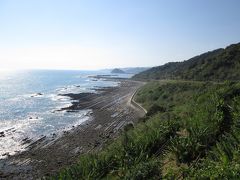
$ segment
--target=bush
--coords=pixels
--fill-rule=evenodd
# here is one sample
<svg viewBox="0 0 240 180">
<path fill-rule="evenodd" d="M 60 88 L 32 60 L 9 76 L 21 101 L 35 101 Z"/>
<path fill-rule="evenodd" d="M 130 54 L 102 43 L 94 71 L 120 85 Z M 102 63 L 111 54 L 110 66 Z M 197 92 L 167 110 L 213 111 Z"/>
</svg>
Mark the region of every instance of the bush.
<svg viewBox="0 0 240 180">
<path fill-rule="evenodd" d="M 147 116 L 151 116 L 159 112 L 165 112 L 166 110 L 167 109 L 159 105 L 155 104 L 153 104 L 148 111 L 146 115 Z"/>
</svg>

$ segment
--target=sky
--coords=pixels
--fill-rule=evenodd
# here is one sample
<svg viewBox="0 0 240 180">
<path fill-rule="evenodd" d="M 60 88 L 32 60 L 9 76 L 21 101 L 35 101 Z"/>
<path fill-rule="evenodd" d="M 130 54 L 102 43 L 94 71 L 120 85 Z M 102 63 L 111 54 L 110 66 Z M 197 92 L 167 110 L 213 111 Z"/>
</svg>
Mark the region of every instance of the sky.
<svg viewBox="0 0 240 180">
<path fill-rule="evenodd" d="M 98 69 L 120 67 L 146 67 L 161 65 L 167 62 L 174 61 L 182 61 L 205 52 L 218 48 L 225 47 L 230 44 L 240 42 L 240 1 L 238 0 L 162 0 L 33 0 L 0 0 L 0 69 Z"/>
</svg>

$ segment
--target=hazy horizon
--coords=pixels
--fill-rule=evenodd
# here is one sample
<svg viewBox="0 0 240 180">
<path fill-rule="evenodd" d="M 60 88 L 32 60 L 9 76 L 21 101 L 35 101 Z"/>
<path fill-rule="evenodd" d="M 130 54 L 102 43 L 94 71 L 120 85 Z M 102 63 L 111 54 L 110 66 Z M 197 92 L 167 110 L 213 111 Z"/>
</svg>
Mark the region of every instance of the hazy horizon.
<svg viewBox="0 0 240 180">
<path fill-rule="evenodd" d="M 240 30 L 240 14 L 238 10 L 240 2 L 235 0 L 225 0 L 221 1 L 213 0 L 210 2 L 206 0 L 201 1 L 185 0 L 184 3 L 177 0 L 166 1 L 162 0 L 149 0 L 151 1 L 138 0 L 126 1 L 128 0 L 116 1 L 105 0 L 101 1 L 94 0 L 86 1 L 69 0 L 71 1 L 58 0 L 46 1 L 48 0 L 36 1 L 24 0 L 20 1 L 14 0 L 2 0 L 0 3 L 0 69 L 25 69 L 94 70 L 114 68 L 133 67 L 149 67 L 161 65 L 173 61 L 182 61 L 205 52 L 219 48 L 223 48 L 231 44 L 240 42 L 239 34 Z"/>
</svg>

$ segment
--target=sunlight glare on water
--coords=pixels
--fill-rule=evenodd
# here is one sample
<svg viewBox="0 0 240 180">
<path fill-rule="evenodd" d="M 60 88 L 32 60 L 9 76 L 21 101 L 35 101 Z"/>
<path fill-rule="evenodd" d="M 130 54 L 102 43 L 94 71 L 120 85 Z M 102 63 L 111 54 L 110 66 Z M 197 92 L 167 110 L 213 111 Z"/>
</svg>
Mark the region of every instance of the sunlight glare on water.
<svg viewBox="0 0 240 180">
<path fill-rule="evenodd" d="M 103 79 L 95 79 L 90 76 L 94 75 L 105 74 L 105 72 L 81 71 L 55 70 L 0 70 L 0 137 L 0 159 L 6 157 L 6 153 L 13 154 L 18 151 L 22 151 L 24 148 L 23 143 L 23 139 L 30 139 L 34 141 L 43 136 L 47 136 L 51 137 L 51 134 L 61 133 L 62 131 L 71 129 L 73 125 L 74 127 L 84 122 L 89 119 L 91 113 L 91 109 L 86 109 L 73 113 L 69 113 L 66 111 L 59 111 L 61 108 L 72 106 L 72 100 L 67 97 L 61 96 L 61 94 L 95 92 L 94 88 L 117 86 L 119 82 L 110 81 L 106 81 Z"/>
</svg>

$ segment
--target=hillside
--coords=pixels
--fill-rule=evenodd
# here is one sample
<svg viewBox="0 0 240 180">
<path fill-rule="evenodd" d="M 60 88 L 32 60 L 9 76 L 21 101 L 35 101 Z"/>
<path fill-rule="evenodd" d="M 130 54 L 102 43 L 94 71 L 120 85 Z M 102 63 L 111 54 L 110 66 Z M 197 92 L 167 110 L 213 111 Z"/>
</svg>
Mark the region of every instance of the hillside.
<svg viewBox="0 0 240 180">
<path fill-rule="evenodd" d="M 142 72 L 138 74 L 133 77 L 135 79 L 173 79 L 194 80 L 198 80 L 202 81 L 207 80 L 215 80 L 219 81 L 224 80 L 240 80 L 240 43 L 231 45 L 224 49 L 219 49 L 209 52 L 203 54 L 182 62 L 171 62 L 164 65 L 152 68 L 146 71 Z"/>
<path fill-rule="evenodd" d="M 146 179 L 239 179 L 240 173 L 240 153 L 239 149 L 240 135 L 239 127 L 240 119 L 240 83 L 228 83 L 199 82 L 186 81 L 161 81 L 148 83 L 138 91 L 135 100 L 143 105 L 148 111 L 146 117 L 142 118 L 139 123 L 124 129 L 120 137 L 111 142 L 99 152 L 81 155 L 77 164 L 63 170 L 50 179 Z"/>
<path fill-rule="evenodd" d="M 80 156 L 78 163 L 62 170 L 52 179 L 165 179 L 238 179 L 240 175 L 240 102 L 240 82 L 214 82 L 212 81 L 231 80 L 240 80 L 240 44 L 236 44 L 223 49 L 218 49 L 195 57 L 187 61 L 181 62 L 168 63 L 162 66 L 152 68 L 133 77 L 136 79 L 167 79 L 159 81 L 152 81 L 147 83 L 137 91 L 134 100 L 139 103 L 148 111 L 144 118 L 140 118 L 136 124 L 127 126 L 122 130 L 120 136 L 112 141 L 108 141 L 106 146 L 102 148 L 99 152 L 91 152 Z"/>
</svg>

